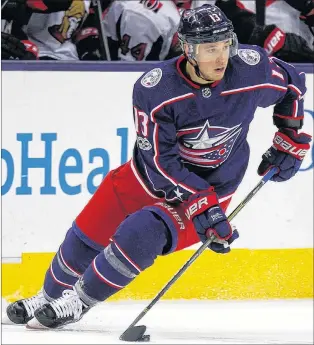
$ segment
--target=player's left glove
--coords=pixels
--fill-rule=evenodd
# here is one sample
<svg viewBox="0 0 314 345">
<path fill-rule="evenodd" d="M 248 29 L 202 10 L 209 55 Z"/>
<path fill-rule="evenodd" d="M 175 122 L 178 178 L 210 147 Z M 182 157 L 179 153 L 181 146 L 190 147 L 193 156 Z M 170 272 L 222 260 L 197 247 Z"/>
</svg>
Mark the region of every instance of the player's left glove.
<svg viewBox="0 0 314 345">
<path fill-rule="evenodd" d="M 303 133 L 298 134 L 295 130 L 288 128 L 281 128 L 277 133 L 276 131 L 273 141 L 273 145 L 263 154 L 261 163 L 258 168 L 258 174 L 262 176 L 265 175 L 268 170 L 273 167 L 277 167 L 280 171 L 271 178 L 272 181 L 280 182 L 288 180 L 296 174 L 300 167 L 303 159 L 310 147 L 311 137 L 310 135 Z"/>
</svg>

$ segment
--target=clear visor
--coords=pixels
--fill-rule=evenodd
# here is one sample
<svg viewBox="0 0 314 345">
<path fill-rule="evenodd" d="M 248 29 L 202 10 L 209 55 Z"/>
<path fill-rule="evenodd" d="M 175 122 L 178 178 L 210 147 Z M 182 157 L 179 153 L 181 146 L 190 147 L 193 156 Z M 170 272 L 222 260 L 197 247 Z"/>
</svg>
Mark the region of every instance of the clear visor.
<svg viewBox="0 0 314 345">
<path fill-rule="evenodd" d="M 190 44 L 188 44 L 188 53 L 190 57 L 194 59 L 198 62 L 210 62 L 218 60 L 216 59 L 228 60 L 230 55 L 230 51 L 232 44 L 232 39 L 225 39 L 227 40 L 212 43 Z"/>
</svg>

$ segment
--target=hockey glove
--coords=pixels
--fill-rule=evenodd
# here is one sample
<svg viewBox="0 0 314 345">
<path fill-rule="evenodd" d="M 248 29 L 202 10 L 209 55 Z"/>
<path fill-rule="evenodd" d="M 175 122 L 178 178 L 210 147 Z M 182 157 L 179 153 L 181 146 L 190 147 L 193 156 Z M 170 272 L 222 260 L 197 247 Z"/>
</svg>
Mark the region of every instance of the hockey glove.
<svg viewBox="0 0 314 345">
<path fill-rule="evenodd" d="M 264 48 L 269 56 L 274 56 L 281 59 L 285 61 L 294 62 L 307 62 L 314 61 L 314 52 L 308 45 L 305 39 L 298 35 L 293 33 L 285 33 L 279 28 L 275 25 L 268 25 L 263 27 L 261 26 L 256 26 L 253 31 L 248 43 L 258 45 Z"/>
<path fill-rule="evenodd" d="M 22 41 L 10 34 L 1 31 L 1 60 L 36 60 L 38 56 L 38 47 L 33 43 L 31 41 L 25 40 Z"/>
<path fill-rule="evenodd" d="M 311 136 L 302 132 L 298 134 L 295 130 L 287 128 L 281 128 L 277 133 L 276 131 L 273 141 L 273 145 L 263 154 L 261 163 L 258 168 L 258 174 L 262 176 L 266 174 L 269 169 L 276 166 L 280 171 L 272 177 L 271 180 L 276 182 L 280 182 L 288 180 L 296 174 L 300 167 L 303 159 L 306 153 L 310 148 Z"/>
<path fill-rule="evenodd" d="M 75 38 L 75 42 L 78 54 L 80 60 L 95 61 L 101 60 L 100 49 L 100 41 L 98 29 L 94 27 L 86 27 L 79 32 Z"/>
<path fill-rule="evenodd" d="M 212 190 L 201 192 L 191 196 L 189 200 L 186 203 L 186 215 L 189 219 L 191 217 L 198 236 L 203 243 L 214 233 L 215 239 L 209 246 L 209 248 L 217 253 L 224 254 L 230 252 L 230 244 L 239 237 L 238 231 L 235 229 L 233 230 L 224 212 L 220 206 L 218 201 L 217 194 Z"/>
</svg>

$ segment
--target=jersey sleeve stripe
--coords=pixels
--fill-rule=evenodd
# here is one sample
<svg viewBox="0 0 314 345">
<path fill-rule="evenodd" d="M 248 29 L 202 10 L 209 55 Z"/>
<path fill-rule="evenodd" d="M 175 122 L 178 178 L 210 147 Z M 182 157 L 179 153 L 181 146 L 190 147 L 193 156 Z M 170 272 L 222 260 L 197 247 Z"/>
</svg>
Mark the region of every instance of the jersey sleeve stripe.
<svg viewBox="0 0 314 345">
<path fill-rule="evenodd" d="M 292 84 L 288 84 L 288 88 L 294 90 L 292 91 L 296 92 L 299 97 L 303 95 L 302 94 L 301 90 L 294 85 Z"/>
<path fill-rule="evenodd" d="M 304 116 L 296 116 L 294 117 L 290 115 L 283 115 L 274 113 L 273 115 L 280 118 L 287 119 L 300 120 L 304 119 Z"/>
<path fill-rule="evenodd" d="M 282 86 L 274 84 L 268 83 L 264 83 L 262 84 L 258 84 L 246 87 L 235 89 L 228 90 L 226 91 L 222 91 L 220 95 L 223 96 L 249 91 L 253 91 L 257 89 L 264 89 L 266 88 L 275 89 L 279 91 L 283 91 L 285 92 L 287 91 L 287 87 Z"/>
<path fill-rule="evenodd" d="M 295 118 L 297 117 L 298 111 L 298 100 L 295 100 L 293 103 L 293 112 L 292 117 Z"/>
<path fill-rule="evenodd" d="M 131 163 L 130 163 L 132 171 L 134 174 L 136 178 L 147 194 L 151 197 L 158 200 L 160 200 L 162 199 L 158 197 L 150 192 L 149 190 L 142 179 L 141 179 L 140 175 L 137 170 L 137 169 L 134 164 L 133 159 L 131 159 Z"/>
<path fill-rule="evenodd" d="M 172 98 L 163 102 L 157 106 L 151 111 L 150 115 L 152 123 L 154 123 L 153 139 L 153 143 L 155 154 L 153 160 L 157 169 L 161 174 L 163 176 L 175 186 L 179 186 L 191 193 L 193 193 L 197 192 L 197 191 L 186 185 L 177 181 L 163 170 L 164 169 L 160 166 L 158 158 L 159 154 L 158 139 L 158 129 L 159 127 L 155 119 L 155 114 L 161 109 L 165 106 L 185 99 L 195 97 L 194 93 L 189 93 L 173 98 Z"/>
</svg>

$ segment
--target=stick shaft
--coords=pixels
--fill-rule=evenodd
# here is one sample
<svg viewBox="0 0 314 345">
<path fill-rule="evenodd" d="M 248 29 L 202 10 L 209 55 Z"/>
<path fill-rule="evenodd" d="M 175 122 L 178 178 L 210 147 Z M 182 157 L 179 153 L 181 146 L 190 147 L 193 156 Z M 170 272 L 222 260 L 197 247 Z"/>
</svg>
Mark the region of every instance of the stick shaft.
<svg viewBox="0 0 314 345">
<path fill-rule="evenodd" d="M 96 12 L 96 16 L 98 21 L 99 37 L 100 43 L 101 56 L 103 60 L 110 61 L 111 61 L 110 49 L 109 46 L 106 34 L 104 27 L 102 15 L 103 12 L 102 7 L 100 0 L 93 0 L 93 4 L 95 8 Z"/>
<path fill-rule="evenodd" d="M 265 20 L 266 4 L 266 0 L 255 0 L 256 2 L 256 23 L 261 26 L 264 26 L 265 24 Z"/>
<path fill-rule="evenodd" d="M 125 332 L 130 328 L 135 326 L 146 314 L 159 300 L 166 292 L 188 268 L 202 253 L 214 239 L 216 237 L 212 236 L 206 241 L 202 245 L 191 257 L 179 270 L 165 286 L 160 291 L 149 304 L 136 318 L 129 326 Z M 228 221 L 230 221 L 235 218 L 235 217 L 253 197 L 264 185 L 278 170 L 274 168 L 267 173 L 255 187 L 243 200 L 234 210 L 228 217 Z"/>
</svg>

